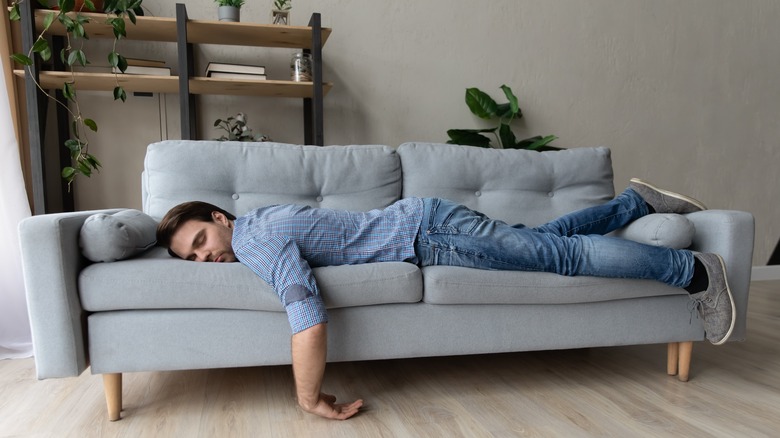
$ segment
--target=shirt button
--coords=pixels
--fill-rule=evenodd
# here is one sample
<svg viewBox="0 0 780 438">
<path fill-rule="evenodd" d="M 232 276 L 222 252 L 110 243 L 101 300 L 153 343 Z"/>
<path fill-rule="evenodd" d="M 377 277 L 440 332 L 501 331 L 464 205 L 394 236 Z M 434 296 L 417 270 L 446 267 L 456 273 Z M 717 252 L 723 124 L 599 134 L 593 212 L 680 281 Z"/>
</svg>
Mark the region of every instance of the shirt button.
<svg viewBox="0 0 780 438">
<path fill-rule="evenodd" d="M 323 201 L 323 197 L 321 196 L 317 196 L 316 199 L 317 202 L 321 202 Z"/>
<path fill-rule="evenodd" d="M 237 194 L 233 194 L 232 197 L 233 200 L 238 200 L 240 196 Z"/>
</svg>

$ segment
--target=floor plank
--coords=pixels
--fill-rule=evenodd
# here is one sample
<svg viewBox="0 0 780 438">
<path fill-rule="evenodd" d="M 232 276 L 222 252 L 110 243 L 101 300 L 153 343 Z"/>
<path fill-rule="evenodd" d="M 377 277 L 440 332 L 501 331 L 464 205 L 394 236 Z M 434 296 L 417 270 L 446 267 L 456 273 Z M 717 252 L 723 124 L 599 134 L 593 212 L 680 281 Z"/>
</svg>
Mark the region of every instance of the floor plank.
<svg viewBox="0 0 780 438">
<path fill-rule="evenodd" d="M 716 347 L 702 342 L 694 346 L 691 380 L 686 384 L 666 375 L 666 345 L 659 345 L 329 364 L 324 390 L 348 399 L 363 397 L 367 403 L 363 413 L 346 422 L 333 422 L 306 415 L 294 406 L 291 370 L 288 366 L 125 374 L 124 381 L 124 408 L 121 422 L 107 422 L 101 378 L 87 373 L 77 378 L 35 381 L 33 359 L 0 360 L 0 437 L 216 437 L 388 437 L 421 436 L 431 437 L 670 436 L 775 437 L 780 431 L 780 281 L 753 282 L 748 315 L 748 341 Z"/>
</svg>

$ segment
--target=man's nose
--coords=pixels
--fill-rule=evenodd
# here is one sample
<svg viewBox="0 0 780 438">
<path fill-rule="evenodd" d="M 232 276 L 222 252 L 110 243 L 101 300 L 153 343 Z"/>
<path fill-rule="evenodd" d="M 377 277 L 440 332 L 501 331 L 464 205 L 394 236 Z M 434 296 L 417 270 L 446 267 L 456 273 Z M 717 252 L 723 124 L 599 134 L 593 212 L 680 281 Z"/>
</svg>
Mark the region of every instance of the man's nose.
<svg viewBox="0 0 780 438">
<path fill-rule="evenodd" d="M 199 250 L 195 252 L 196 256 L 196 261 L 199 262 L 205 262 L 209 261 L 208 256 L 209 258 L 210 252 L 211 251 L 205 250 Z"/>
</svg>

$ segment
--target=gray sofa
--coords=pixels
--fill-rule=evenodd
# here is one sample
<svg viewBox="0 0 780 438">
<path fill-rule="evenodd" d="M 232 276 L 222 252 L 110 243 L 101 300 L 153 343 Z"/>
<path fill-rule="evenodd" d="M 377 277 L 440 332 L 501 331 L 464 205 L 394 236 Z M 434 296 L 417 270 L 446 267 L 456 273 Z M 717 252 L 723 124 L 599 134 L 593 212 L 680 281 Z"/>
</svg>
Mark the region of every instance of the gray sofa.
<svg viewBox="0 0 780 438">
<path fill-rule="evenodd" d="M 80 228 L 95 211 L 34 216 L 19 225 L 38 379 L 77 376 L 90 366 L 92 374 L 103 374 L 111 419 L 118 419 L 121 402 L 121 373 L 149 371 L 290 364 L 290 331 L 284 310 L 273 290 L 241 264 L 202 264 L 173 259 L 162 248 L 154 248 L 135 257 L 112 263 L 89 263 L 82 255 L 78 246 Z M 662 343 L 669 344 L 669 372 L 687 380 L 691 341 L 704 340 L 701 322 L 690 314 L 686 292 L 654 281 L 561 276 L 545 273 L 483 271 L 441 266 L 422 268 L 404 262 L 316 268 L 314 272 L 329 310 L 328 361 L 345 361 Z M 260 206 L 282 203 L 300 203 L 329 208 L 363 210 L 385 207 L 400 198 L 436 196 L 451 199 L 506 222 L 536 225 L 573 210 L 601 203 L 614 197 L 610 151 L 606 148 L 578 148 L 557 152 L 498 150 L 449 145 L 407 143 L 396 149 L 378 145 L 315 147 L 265 143 L 167 141 L 149 145 L 142 179 L 144 212 L 158 220 L 177 203 L 192 200 L 212 202 L 238 215 Z M 746 212 L 709 210 L 688 215 L 652 215 L 630 226 L 624 235 L 662 244 L 667 228 L 690 230 L 690 248 L 724 256 L 739 318 L 731 340 L 744 339 L 753 245 L 753 217 Z"/>
</svg>

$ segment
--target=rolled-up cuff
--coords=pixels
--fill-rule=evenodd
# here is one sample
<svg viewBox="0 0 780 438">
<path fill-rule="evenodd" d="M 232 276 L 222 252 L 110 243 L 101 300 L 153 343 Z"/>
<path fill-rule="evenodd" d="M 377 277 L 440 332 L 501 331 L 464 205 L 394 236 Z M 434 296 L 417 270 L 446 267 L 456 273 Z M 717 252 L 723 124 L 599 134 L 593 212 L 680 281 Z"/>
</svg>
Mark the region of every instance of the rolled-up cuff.
<svg viewBox="0 0 780 438">
<path fill-rule="evenodd" d="M 292 302 L 285 307 L 293 334 L 298 333 L 318 324 L 328 322 L 327 312 L 324 303 L 319 295 L 314 295 L 303 300 Z"/>
</svg>

